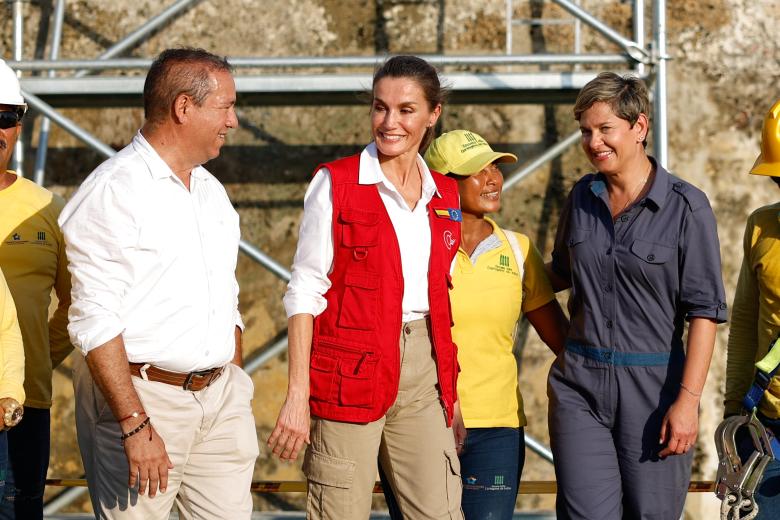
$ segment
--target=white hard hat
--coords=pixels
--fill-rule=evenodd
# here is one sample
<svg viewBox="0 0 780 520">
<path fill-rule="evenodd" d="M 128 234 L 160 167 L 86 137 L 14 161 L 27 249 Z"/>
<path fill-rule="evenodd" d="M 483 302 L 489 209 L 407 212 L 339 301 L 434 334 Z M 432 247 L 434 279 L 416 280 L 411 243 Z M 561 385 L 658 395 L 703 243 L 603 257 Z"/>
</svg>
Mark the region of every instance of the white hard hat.
<svg viewBox="0 0 780 520">
<path fill-rule="evenodd" d="M 22 106 L 26 109 L 27 106 L 22 96 L 19 82 L 16 73 L 8 66 L 4 60 L 0 59 L 0 104 Z"/>
</svg>

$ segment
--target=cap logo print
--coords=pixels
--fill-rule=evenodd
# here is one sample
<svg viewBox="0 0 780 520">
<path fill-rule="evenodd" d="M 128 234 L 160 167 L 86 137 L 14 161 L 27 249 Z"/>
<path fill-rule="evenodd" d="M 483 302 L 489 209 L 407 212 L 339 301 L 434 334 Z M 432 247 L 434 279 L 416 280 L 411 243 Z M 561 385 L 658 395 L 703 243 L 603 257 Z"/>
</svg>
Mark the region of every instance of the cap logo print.
<svg viewBox="0 0 780 520">
<path fill-rule="evenodd" d="M 483 139 L 477 136 L 470 132 L 464 132 L 464 138 L 466 142 L 462 146 L 460 152 L 464 153 L 471 149 L 480 147 L 487 146 L 487 142 Z"/>
</svg>

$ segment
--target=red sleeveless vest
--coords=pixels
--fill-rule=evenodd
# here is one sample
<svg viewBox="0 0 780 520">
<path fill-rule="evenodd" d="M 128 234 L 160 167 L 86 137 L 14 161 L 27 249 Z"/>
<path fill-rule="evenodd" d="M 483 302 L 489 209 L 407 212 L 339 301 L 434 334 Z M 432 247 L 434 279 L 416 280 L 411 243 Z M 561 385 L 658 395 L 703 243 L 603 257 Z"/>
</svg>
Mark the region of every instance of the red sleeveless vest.
<svg viewBox="0 0 780 520">
<path fill-rule="evenodd" d="M 312 414 L 325 419 L 356 423 L 367 423 L 381 418 L 395 401 L 399 384 L 400 362 L 399 342 L 402 322 L 402 300 L 404 289 L 400 251 L 395 232 L 376 185 L 358 185 L 359 154 L 321 165 L 329 170 L 332 184 L 334 257 L 330 288 L 325 294 L 327 309 L 315 318 L 310 367 L 310 405 Z M 460 222 L 451 219 L 446 210 L 460 208 L 456 182 L 440 174 L 432 172 L 440 197 L 435 195 L 427 206 L 431 233 L 431 248 L 428 275 L 431 333 L 438 373 L 440 396 L 450 425 L 456 398 L 457 355 L 450 331 L 452 323 L 448 292 L 450 284 L 449 268 L 460 244 Z"/>
</svg>

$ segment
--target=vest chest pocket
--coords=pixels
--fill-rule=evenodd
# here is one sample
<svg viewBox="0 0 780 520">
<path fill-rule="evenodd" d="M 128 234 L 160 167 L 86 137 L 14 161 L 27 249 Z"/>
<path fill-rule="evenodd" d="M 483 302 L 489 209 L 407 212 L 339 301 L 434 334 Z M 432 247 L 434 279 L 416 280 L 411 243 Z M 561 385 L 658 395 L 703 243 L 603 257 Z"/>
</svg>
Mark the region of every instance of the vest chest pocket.
<svg viewBox="0 0 780 520">
<path fill-rule="evenodd" d="M 370 273 L 351 272 L 345 275 L 344 284 L 344 292 L 341 304 L 339 309 L 338 326 L 349 329 L 370 330 L 375 330 L 375 321 L 378 315 L 378 297 L 379 279 L 377 275 Z"/>
<path fill-rule="evenodd" d="M 342 243 L 345 247 L 356 248 L 363 248 L 377 245 L 378 239 L 378 228 L 379 214 L 377 213 L 352 209 L 344 209 L 339 215 L 339 221 L 342 225 Z"/>
</svg>

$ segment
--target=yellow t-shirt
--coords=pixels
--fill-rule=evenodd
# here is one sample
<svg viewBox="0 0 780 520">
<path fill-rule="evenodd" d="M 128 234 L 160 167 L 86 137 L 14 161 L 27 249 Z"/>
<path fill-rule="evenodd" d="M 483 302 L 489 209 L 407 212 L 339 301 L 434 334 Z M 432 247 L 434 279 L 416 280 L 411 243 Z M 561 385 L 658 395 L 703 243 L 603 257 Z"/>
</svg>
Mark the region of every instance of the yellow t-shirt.
<svg viewBox="0 0 780 520">
<path fill-rule="evenodd" d="M 461 249 L 457 253 L 453 270 L 453 288 L 450 293 L 454 325 L 452 332 L 453 339 L 458 346 L 458 359 L 461 369 L 458 380 L 458 393 L 462 415 L 467 428 L 518 427 L 526 425 L 521 396 L 518 390 L 518 369 L 513 353 L 515 325 L 522 312 L 530 312 L 550 302 L 554 297 L 540 254 L 525 235 L 515 233 L 524 259 L 522 284 L 514 253 L 503 232 L 491 219 L 485 218 L 494 228 L 494 236 L 500 240 L 500 246 L 480 254 L 473 265 L 467 253 Z"/>
<path fill-rule="evenodd" d="M 26 179 L 18 177 L 14 183 L 0 191 L 0 266 L 3 270 L 17 309 L 19 323 L 23 337 L 26 362 L 24 386 L 27 397 L 26 406 L 37 408 L 49 408 L 51 404 L 52 387 L 51 383 L 52 371 L 72 350 L 67 331 L 67 311 L 70 304 L 70 278 L 67 268 L 64 239 L 56 221 L 64 204 L 62 198 Z M 48 321 L 52 287 L 56 292 L 59 304 L 50 322 Z"/>
<path fill-rule="evenodd" d="M 728 345 L 725 404 L 727 414 L 740 413 L 742 399 L 753 382 L 755 371 L 754 364 L 765 356 L 771 341 L 775 339 L 780 329 L 780 202 L 757 209 L 748 218 L 743 240 L 743 259 L 733 304 Z M 769 418 L 780 418 L 780 377 L 774 376 L 758 409 Z"/>
<path fill-rule="evenodd" d="M 25 398 L 23 385 L 24 377 L 24 351 L 14 302 L 3 275 L 0 269 L 0 398 L 10 397 L 22 404 Z"/>
</svg>

